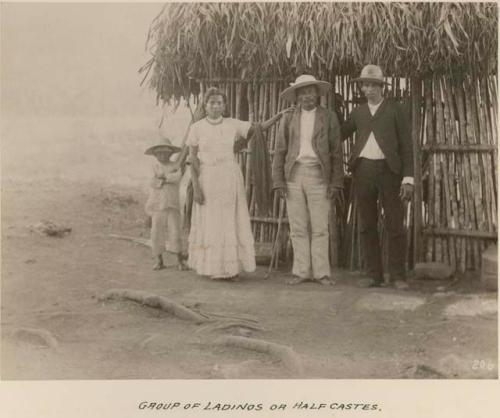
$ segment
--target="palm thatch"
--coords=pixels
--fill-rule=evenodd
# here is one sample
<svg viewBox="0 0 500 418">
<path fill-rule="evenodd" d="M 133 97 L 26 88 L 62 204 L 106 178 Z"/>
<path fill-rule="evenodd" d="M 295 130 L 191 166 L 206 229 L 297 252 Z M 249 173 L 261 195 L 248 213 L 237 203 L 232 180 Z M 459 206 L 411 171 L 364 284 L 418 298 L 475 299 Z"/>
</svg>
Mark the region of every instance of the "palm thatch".
<svg viewBox="0 0 500 418">
<path fill-rule="evenodd" d="M 496 73 L 497 57 L 497 3 L 318 3 L 304 2 L 300 3 L 172 3 L 165 5 L 151 25 L 145 45 L 153 56 L 140 70 L 156 92 L 158 100 L 167 101 L 173 97 L 186 97 L 191 93 L 197 93 L 198 83 L 192 83 L 197 79 L 231 78 L 244 79 L 290 79 L 302 72 L 309 72 L 329 81 L 336 75 L 352 75 L 358 73 L 361 67 L 368 62 L 381 65 L 389 75 L 406 77 L 459 72 L 471 74 L 476 71 Z"/>
</svg>

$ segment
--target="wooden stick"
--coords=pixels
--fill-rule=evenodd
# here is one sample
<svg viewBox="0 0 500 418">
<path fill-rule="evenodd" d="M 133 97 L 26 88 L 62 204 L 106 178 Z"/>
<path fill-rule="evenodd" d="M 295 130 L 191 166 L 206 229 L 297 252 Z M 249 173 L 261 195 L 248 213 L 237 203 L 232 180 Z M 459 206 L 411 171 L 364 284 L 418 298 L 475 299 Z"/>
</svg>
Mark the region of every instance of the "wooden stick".
<svg viewBox="0 0 500 418">
<path fill-rule="evenodd" d="M 236 86 L 236 99 L 235 112 L 235 116 L 237 119 L 241 119 L 242 118 L 241 111 L 242 88 L 242 86 L 241 82 L 238 82 Z"/>
<path fill-rule="evenodd" d="M 422 204 L 423 198 L 422 187 L 421 154 L 420 149 L 421 141 L 420 134 L 422 86 L 420 78 L 412 80 L 412 88 L 411 92 L 412 98 L 412 135 L 413 151 L 414 173 L 414 181 L 415 187 L 414 192 L 413 213 L 414 217 L 413 222 L 414 229 L 413 236 L 413 261 L 415 263 L 421 260 L 422 248 L 422 244 L 420 240 L 422 225 Z"/>
<path fill-rule="evenodd" d="M 470 217 L 472 224 L 472 228 L 477 229 L 482 229 L 480 199 L 479 194 L 480 190 L 477 155 L 472 155 L 467 155 L 466 164 L 466 168 L 470 174 L 468 178 L 469 195 L 472 202 Z M 475 125 L 473 121 L 473 106 L 470 97 L 471 93 L 470 84 L 466 77 L 464 81 L 464 86 L 465 116 L 467 121 L 466 128 L 467 133 L 466 140 L 469 143 L 478 143 L 476 134 Z M 472 267 L 474 267 L 476 263 L 475 261 L 479 256 L 475 243 L 471 242 L 472 251 L 471 256 Z"/>
<path fill-rule="evenodd" d="M 278 246 L 280 235 L 282 224 L 284 213 L 284 199 L 281 198 L 280 201 L 279 214 L 278 223 L 278 227 L 275 238 L 274 237 L 274 242 L 271 255 L 271 259 L 266 277 L 267 278 L 269 277 L 271 272 L 273 268 L 278 266 Z"/>
<path fill-rule="evenodd" d="M 237 98 L 235 81 L 232 81 L 228 84 L 230 85 L 230 89 L 231 101 L 230 99 L 231 105 L 231 115 L 234 119 L 235 118 L 237 117 L 236 112 L 236 102 Z"/>
<path fill-rule="evenodd" d="M 452 210 L 451 209 L 451 187 L 449 181 L 450 177 L 449 173 L 448 160 L 447 156 L 440 154 L 438 158 L 442 175 L 442 207 L 443 213 L 441 218 L 442 220 L 442 225 L 446 227 L 454 223 Z M 442 77 L 437 79 L 437 99 L 438 105 L 436 113 L 437 115 L 437 121 L 439 124 L 439 141 L 447 143 L 451 141 L 451 135 L 448 128 L 448 121 L 446 117 L 446 103 L 443 99 L 443 92 Z M 447 262 L 454 268 L 455 255 L 452 250 L 454 246 L 451 238 L 446 238 L 444 241 L 444 247 L 443 251 Z"/>
<path fill-rule="evenodd" d="M 249 83 L 247 90 L 247 98 L 249 105 L 249 118 L 250 122 L 256 122 L 256 118 L 255 109 L 252 105 L 254 101 L 254 84 Z M 250 161 L 250 153 L 245 154 L 245 188 L 246 192 L 247 202 L 250 202 L 250 174 L 251 170 Z"/>
<path fill-rule="evenodd" d="M 489 97 L 491 104 L 490 119 L 492 123 L 492 131 L 494 135 L 495 140 L 497 140 L 496 135 L 497 131 L 497 120 L 498 110 L 497 99 L 496 80 L 496 76 L 488 76 Z M 494 141 L 495 145 L 498 141 Z"/>
<path fill-rule="evenodd" d="M 266 217 L 252 216 L 251 219 L 252 221 L 270 224 L 278 224 L 279 222 L 278 218 L 272 217 Z M 287 224 L 289 221 L 287 219 L 283 219 L 282 222 L 282 223 Z"/>
<path fill-rule="evenodd" d="M 128 241 L 141 245 L 146 247 L 151 248 L 152 245 L 150 240 L 142 238 L 138 238 L 120 235 L 114 234 L 109 234 L 108 236 L 112 238 Z"/>
<path fill-rule="evenodd" d="M 432 95 L 432 79 L 428 78 L 424 80 L 425 113 L 426 127 L 426 145 L 435 144 L 433 117 L 432 108 L 433 110 Z M 428 156 L 431 162 L 427 163 L 428 171 L 428 191 L 427 196 L 428 200 L 426 209 L 427 211 L 427 224 L 430 225 L 435 226 L 435 220 L 434 199 L 435 201 L 434 190 L 435 186 L 434 182 L 435 178 L 434 165 L 434 156 Z M 434 261 L 434 239 L 427 239 L 427 261 Z"/>
<path fill-rule="evenodd" d="M 460 161 L 459 176 L 462 186 L 462 196 L 464 207 L 464 225 L 468 228 L 473 228 L 474 222 L 474 203 L 472 193 L 470 189 L 470 181 L 471 177 L 469 159 L 465 154 Z M 457 105 L 459 121 L 459 141 L 462 144 L 467 144 L 468 140 L 467 123 L 465 113 L 466 112 L 464 94 L 463 83 L 457 79 L 454 86 L 454 96 L 457 101 Z"/>
<path fill-rule="evenodd" d="M 271 85 L 271 112 L 274 116 L 277 112 L 278 114 L 277 105 L 277 84 L 274 80 Z M 270 151 L 274 150 L 275 144 L 275 139 L 277 132 L 278 124 L 274 124 L 271 128 L 270 134 L 269 139 L 270 137 L 269 144 L 269 151 Z"/>
<path fill-rule="evenodd" d="M 442 178 L 440 165 L 438 155 L 434 159 L 436 179 L 435 180 L 435 219 L 437 227 L 442 227 L 441 200 L 442 202 L 441 182 Z M 437 77 L 433 77 L 433 94 L 435 102 L 436 116 L 436 143 L 445 142 L 441 140 L 442 136 L 441 130 L 442 126 L 441 104 L 440 99 L 437 93 L 439 88 Z M 436 261 L 443 261 L 443 243 L 439 238 L 436 242 Z"/>
<path fill-rule="evenodd" d="M 474 190 L 474 201 L 476 213 L 476 228 L 483 229 L 485 224 L 484 213 L 481 203 L 482 184 L 479 163 L 479 159 L 477 154 L 471 154 L 469 157 L 473 176 L 471 180 L 472 190 Z M 471 77 L 467 75 L 466 80 L 466 84 L 468 91 L 465 96 L 467 107 L 467 112 L 468 124 L 472 126 L 472 128 L 474 143 L 480 143 L 480 136 L 476 110 L 476 104 L 474 92 L 473 81 Z M 480 258 L 480 251 L 477 242 L 473 241 L 473 266 L 475 270 Z"/>
<path fill-rule="evenodd" d="M 445 194 L 448 202 L 447 205 L 447 224 L 453 228 L 460 227 L 461 225 L 458 218 L 458 205 L 456 198 L 454 176 L 454 154 L 448 154 L 443 156 L 443 171 L 445 174 L 444 180 L 445 190 Z M 446 86 L 445 77 L 440 78 L 441 94 L 443 99 L 445 124 L 445 130 L 448 144 L 455 144 L 454 127 L 454 118 L 452 124 L 451 115 L 451 111 L 446 90 L 450 86 Z M 456 264 L 457 259 L 456 250 L 456 242 L 454 238 L 450 236 L 449 241 L 449 254 L 451 267 L 456 270 L 458 267 Z"/>
<path fill-rule="evenodd" d="M 455 167 L 451 172 L 453 186 L 452 191 L 453 200 L 454 204 L 453 209 L 458 220 L 458 226 L 461 230 L 465 228 L 464 203 L 464 198 L 460 191 L 461 187 L 460 180 L 461 176 L 457 172 L 463 164 L 463 155 L 452 155 L 452 167 Z M 443 80 L 445 83 L 444 92 L 450 120 L 450 125 L 452 144 L 459 144 L 459 135 L 456 121 L 458 117 L 455 113 L 456 104 L 454 101 L 453 86 L 450 79 L 447 78 Z M 458 269 L 463 272 L 465 271 L 465 253 L 464 238 L 458 238 L 456 242 L 457 248 L 457 258 L 459 261 Z"/>
<path fill-rule="evenodd" d="M 481 166 L 482 169 L 485 192 L 483 203 L 485 208 L 486 216 L 487 228 L 490 232 L 494 230 L 494 223 L 496 223 L 496 212 L 491 211 L 494 199 L 493 194 L 494 189 L 492 183 L 491 168 L 491 157 L 488 155 L 482 154 L 480 158 Z M 476 97 L 478 102 L 480 102 L 479 108 L 482 137 L 486 143 L 491 144 L 493 143 L 492 133 L 490 129 L 488 105 L 488 97 L 485 82 L 485 77 L 481 76 L 478 81 L 479 81 L 478 86 L 476 83 Z"/>
<path fill-rule="evenodd" d="M 488 239 L 492 240 L 497 239 L 498 236 L 496 232 L 476 230 L 462 230 L 451 228 L 424 228 L 422 233 L 426 235 L 439 236 L 451 236 L 462 237 L 475 238 Z"/>
<path fill-rule="evenodd" d="M 266 94 L 266 89 L 267 83 L 265 82 L 261 82 L 259 96 L 260 97 L 259 108 L 259 114 L 261 115 L 261 119 L 259 120 L 263 121 L 267 119 L 265 114 L 266 108 L 266 103 L 267 99 Z"/>
<path fill-rule="evenodd" d="M 228 104 L 228 108 L 227 110 L 229 111 L 230 117 L 234 117 L 232 106 L 232 97 L 233 99 L 231 92 L 231 83 L 230 83 L 226 81 L 223 84 L 223 89 L 225 92 L 225 93 L 228 100 L 227 106 Z"/>
<path fill-rule="evenodd" d="M 266 120 L 271 116 L 269 108 L 270 108 L 270 82 L 266 82 L 264 85 L 264 93 L 263 114 L 263 120 Z"/>
<path fill-rule="evenodd" d="M 495 145 L 485 144 L 434 144 L 430 145 L 426 145 L 422 147 L 422 151 L 428 153 L 442 153 L 444 152 L 458 154 L 474 152 L 489 153 L 494 153 L 497 148 Z"/>
</svg>

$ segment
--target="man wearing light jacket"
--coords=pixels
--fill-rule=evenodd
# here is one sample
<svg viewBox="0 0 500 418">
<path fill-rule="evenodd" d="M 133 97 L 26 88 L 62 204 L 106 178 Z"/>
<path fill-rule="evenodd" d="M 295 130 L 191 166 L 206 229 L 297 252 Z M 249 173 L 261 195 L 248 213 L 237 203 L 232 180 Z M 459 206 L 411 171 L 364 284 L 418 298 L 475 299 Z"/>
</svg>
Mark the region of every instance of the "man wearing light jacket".
<svg viewBox="0 0 500 418">
<path fill-rule="evenodd" d="M 310 75 L 301 75 L 286 89 L 281 94 L 282 99 L 297 102 L 298 106 L 293 112 L 285 115 L 280 125 L 272 170 L 273 188 L 278 189 L 281 196 L 286 199 L 289 223 L 294 254 L 293 267 L 294 278 L 287 283 L 296 284 L 309 280 L 313 280 L 327 286 L 334 283 L 331 277 L 329 257 L 329 229 L 328 224 L 331 199 L 343 199 L 343 176 L 340 128 L 337 116 L 332 112 L 318 105 L 319 94 L 327 94 L 331 87 L 330 83 L 318 80 Z"/>
</svg>

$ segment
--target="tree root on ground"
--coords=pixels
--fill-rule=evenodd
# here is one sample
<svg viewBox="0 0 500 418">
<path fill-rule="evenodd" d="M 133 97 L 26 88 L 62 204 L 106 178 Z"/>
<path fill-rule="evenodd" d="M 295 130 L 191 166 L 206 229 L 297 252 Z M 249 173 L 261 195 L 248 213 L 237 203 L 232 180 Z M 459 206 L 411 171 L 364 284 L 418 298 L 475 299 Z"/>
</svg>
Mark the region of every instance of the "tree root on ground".
<svg viewBox="0 0 500 418">
<path fill-rule="evenodd" d="M 217 344 L 232 347 L 242 348 L 244 349 L 256 351 L 270 355 L 279 360 L 285 365 L 285 367 L 295 374 L 299 376 L 303 375 L 303 366 L 302 361 L 299 356 L 291 347 L 262 340 L 250 338 L 234 336 L 225 336 L 219 338 L 216 342 Z"/>
<path fill-rule="evenodd" d="M 211 319 L 165 297 L 152 294 L 146 292 L 128 289 L 112 289 L 107 291 L 101 296 L 100 300 L 108 300 L 115 299 L 130 300 L 147 306 L 165 311 L 179 318 L 192 321 L 198 324 L 201 323 L 211 322 Z"/>
<path fill-rule="evenodd" d="M 13 335 L 16 339 L 34 344 L 40 347 L 56 349 L 57 351 L 58 347 L 58 343 L 54 336 L 48 331 L 44 329 L 30 328 L 19 328 L 13 331 Z"/>
</svg>

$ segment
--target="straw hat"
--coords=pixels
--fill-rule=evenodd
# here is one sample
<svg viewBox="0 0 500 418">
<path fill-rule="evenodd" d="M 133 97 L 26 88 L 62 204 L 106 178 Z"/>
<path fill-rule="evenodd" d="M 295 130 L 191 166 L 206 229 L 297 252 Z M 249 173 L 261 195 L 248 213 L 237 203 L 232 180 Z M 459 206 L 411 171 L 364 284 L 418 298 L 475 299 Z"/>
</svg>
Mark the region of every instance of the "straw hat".
<svg viewBox="0 0 500 418">
<path fill-rule="evenodd" d="M 370 64 L 363 67 L 360 77 L 352 80 L 349 82 L 373 82 L 381 84 L 389 84 L 384 80 L 384 76 L 381 68 L 376 65 Z"/>
<path fill-rule="evenodd" d="M 286 88 L 280 95 L 282 99 L 293 101 L 296 99 L 296 90 L 300 88 L 308 86 L 313 85 L 317 86 L 320 94 L 327 94 L 331 88 L 331 84 L 328 82 L 317 80 L 314 76 L 310 75 L 302 75 L 296 78 L 295 83 L 290 83 L 290 87 Z"/>
<path fill-rule="evenodd" d="M 171 141 L 167 138 L 161 138 L 160 140 L 156 140 L 154 145 L 148 148 L 145 152 L 146 155 L 154 155 L 155 152 L 164 150 L 168 150 L 174 153 L 179 152 L 180 152 L 181 149 L 179 147 L 172 145 Z"/>
</svg>

